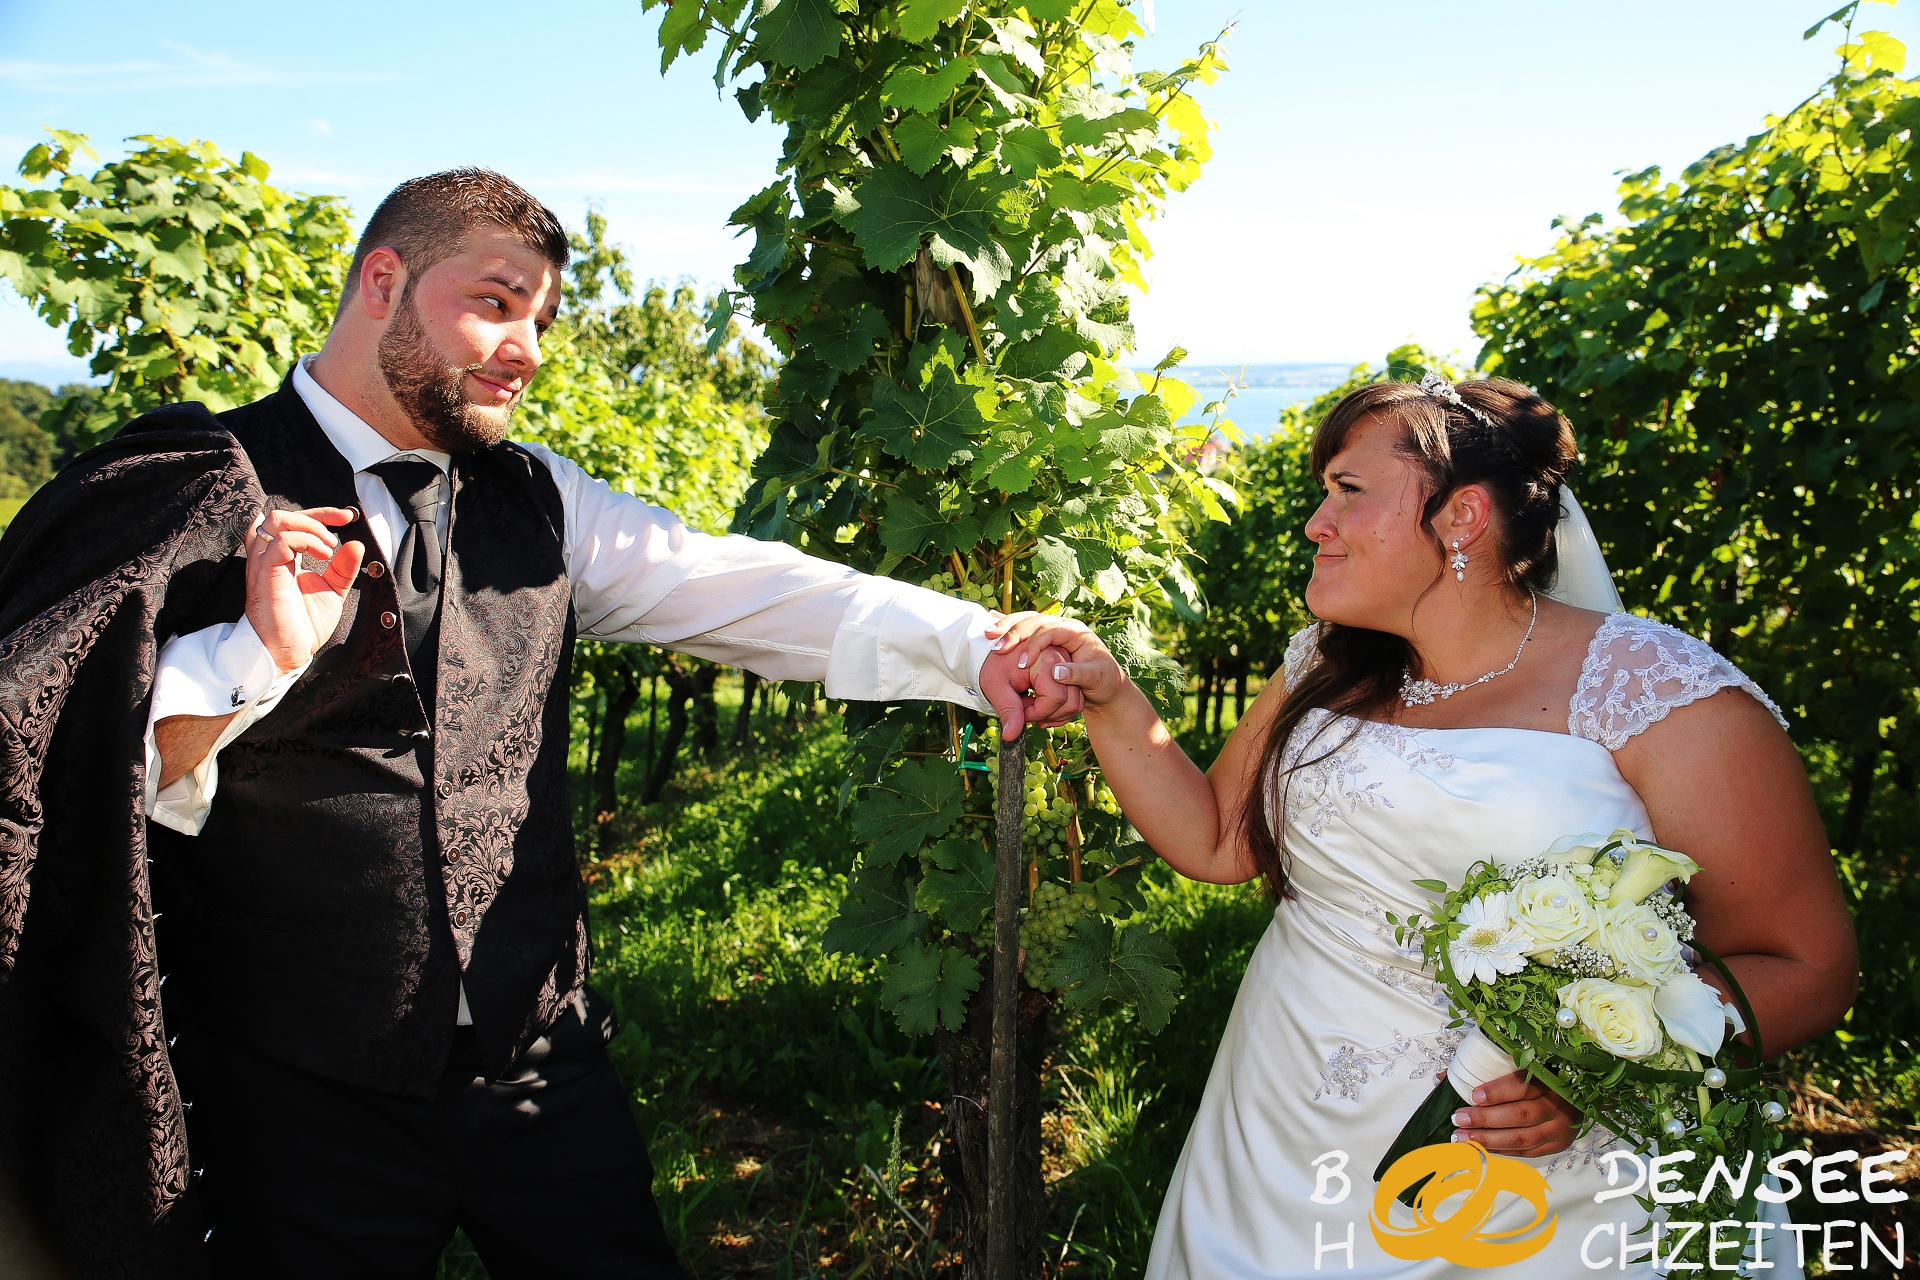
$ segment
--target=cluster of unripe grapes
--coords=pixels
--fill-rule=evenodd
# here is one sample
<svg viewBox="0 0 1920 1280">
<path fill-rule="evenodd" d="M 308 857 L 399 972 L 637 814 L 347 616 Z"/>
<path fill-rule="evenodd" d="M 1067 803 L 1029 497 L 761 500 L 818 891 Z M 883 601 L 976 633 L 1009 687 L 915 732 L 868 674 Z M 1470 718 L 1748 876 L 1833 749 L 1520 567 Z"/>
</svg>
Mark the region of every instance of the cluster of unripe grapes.
<svg viewBox="0 0 1920 1280">
<path fill-rule="evenodd" d="M 975 580 L 961 584 L 951 571 L 943 571 L 932 576 L 924 584 L 928 589 L 956 596 L 961 599 L 980 604 L 987 607 L 997 607 L 1000 601 L 1000 593 L 991 581 Z"/>
<path fill-rule="evenodd" d="M 1039 885 L 1034 895 L 1033 906 L 1023 911 L 1019 934 L 1020 945 L 1025 953 L 1024 974 L 1029 984 L 1040 990 L 1052 990 L 1057 985 L 1051 973 L 1060 945 L 1075 922 L 1096 912 L 1095 886 L 1087 881 L 1070 886 L 1050 881 Z"/>
</svg>

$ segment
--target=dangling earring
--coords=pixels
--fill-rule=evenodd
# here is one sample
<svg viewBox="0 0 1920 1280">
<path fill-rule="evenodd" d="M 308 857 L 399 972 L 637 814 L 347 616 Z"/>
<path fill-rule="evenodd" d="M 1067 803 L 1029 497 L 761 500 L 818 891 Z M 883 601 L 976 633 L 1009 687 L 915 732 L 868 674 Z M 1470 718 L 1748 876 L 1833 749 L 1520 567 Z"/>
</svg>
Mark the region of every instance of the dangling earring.
<svg viewBox="0 0 1920 1280">
<path fill-rule="evenodd" d="M 1449 560 L 1449 565 L 1455 572 L 1457 581 L 1464 583 L 1464 571 L 1469 562 L 1469 557 L 1461 548 L 1461 539 L 1455 539 L 1452 544 L 1453 553 Z"/>
</svg>

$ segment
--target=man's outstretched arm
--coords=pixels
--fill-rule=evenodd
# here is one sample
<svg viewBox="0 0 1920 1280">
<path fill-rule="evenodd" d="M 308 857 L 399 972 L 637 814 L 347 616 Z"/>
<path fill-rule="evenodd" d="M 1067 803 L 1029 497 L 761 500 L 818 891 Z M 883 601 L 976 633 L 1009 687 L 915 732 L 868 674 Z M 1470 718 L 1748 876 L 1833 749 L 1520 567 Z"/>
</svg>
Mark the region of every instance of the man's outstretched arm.
<svg viewBox="0 0 1920 1280">
<path fill-rule="evenodd" d="M 1025 722 L 1056 722 L 1079 712 L 1078 692 L 1052 681 L 1046 663 L 1030 670 L 996 648 L 998 628 L 986 609 L 920 587 L 863 574 L 788 546 L 739 536 L 717 537 L 689 529 L 671 513 L 609 488 L 569 461 L 531 445 L 549 468 L 562 493 L 567 519 L 567 556 L 581 636 L 658 645 L 777 679 L 822 681 L 830 697 L 869 700 L 946 700 L 996 714 L 1014 732 Z"/>
</svg>

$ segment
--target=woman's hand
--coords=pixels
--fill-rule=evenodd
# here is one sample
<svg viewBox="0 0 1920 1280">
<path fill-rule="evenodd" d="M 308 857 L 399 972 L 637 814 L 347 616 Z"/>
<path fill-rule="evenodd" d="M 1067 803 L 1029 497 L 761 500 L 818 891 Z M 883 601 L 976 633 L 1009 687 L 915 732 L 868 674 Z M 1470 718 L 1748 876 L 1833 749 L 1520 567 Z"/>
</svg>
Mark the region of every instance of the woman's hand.
<svg viewBox="0 0 1920 1280">
<path fill-rule="evenodd" d="M 1078 689 L 1089 708 L 1115 703 L 1132 685 L 1116 658 L 1093 631 L 1082 622 L 1049 614 L 1025 612 L 1006 616 L 988 629 L 987 635 L 999 638 L 998 650 L 1012 656 L 1018 669 L 1035 668 L 1035 683 L 1053 682 Z"/>
<path fill-rule="evenodd" d="M 1455 1141 L 1477 1141 L 1490 1152 L 1517 1157 L 1540 1157 L 1561 1153 L 1571 1145 L 1582 1114 L 1564 1099 L 1523 1072 L 1516 1072 L 1487 1082 L 1473 1091 L 1473 1105 L 1457 1110 L 1453 1116 Z"/>
</svg>

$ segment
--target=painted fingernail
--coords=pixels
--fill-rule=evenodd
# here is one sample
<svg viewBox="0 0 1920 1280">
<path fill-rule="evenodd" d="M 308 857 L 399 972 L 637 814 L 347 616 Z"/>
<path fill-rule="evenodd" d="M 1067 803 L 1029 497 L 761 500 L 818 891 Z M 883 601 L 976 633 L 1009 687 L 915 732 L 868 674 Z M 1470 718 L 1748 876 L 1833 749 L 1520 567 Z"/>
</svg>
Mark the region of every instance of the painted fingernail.
<svg viewBox="0 0 1920 1280">
<path fill-rule="evenodd" d="M 1473 1101 L 1476 1105 L 1483 1104 L 1486 1100 L 1486 1094 L 1484 1089 L 1475 1089 L 1472 1096 Z"/>
<path fill-rule="evenodd" d="M 1458 1128 L 1464 1128 L 1471 1124 L 1472 1117 L 1468 1111 L 1461 1110 L 1454 1113 L 1450 1122 Z"/>
<path fill-rule="evenodd" d="M 999 651 L 1003 649 L 1005 644 L 1004 638 L 993 642 L 990 647 L 992 651 Z"/>
<path fill-rule="evenodd" d="M 1053 669 L 1053 675 L 1056 680 L 1065 680 L 1069 674 L 1069 667 L 1065 665 L 1056 665 Z"/>
<path fill-rule="evenodd" d="M 1023 654 L 1017 659 L 1017 668 L 1024 669 L 1028 667 L 1030 660 L 1029 655 Z"/>
<path fill-rule="evenodd" d="M 1455 1142 L 1465 1142 L 1470 1140 L 1469 1134 L 1457 1129 L 1451 1136 L 1450 1141 Z"/>
</svg>

